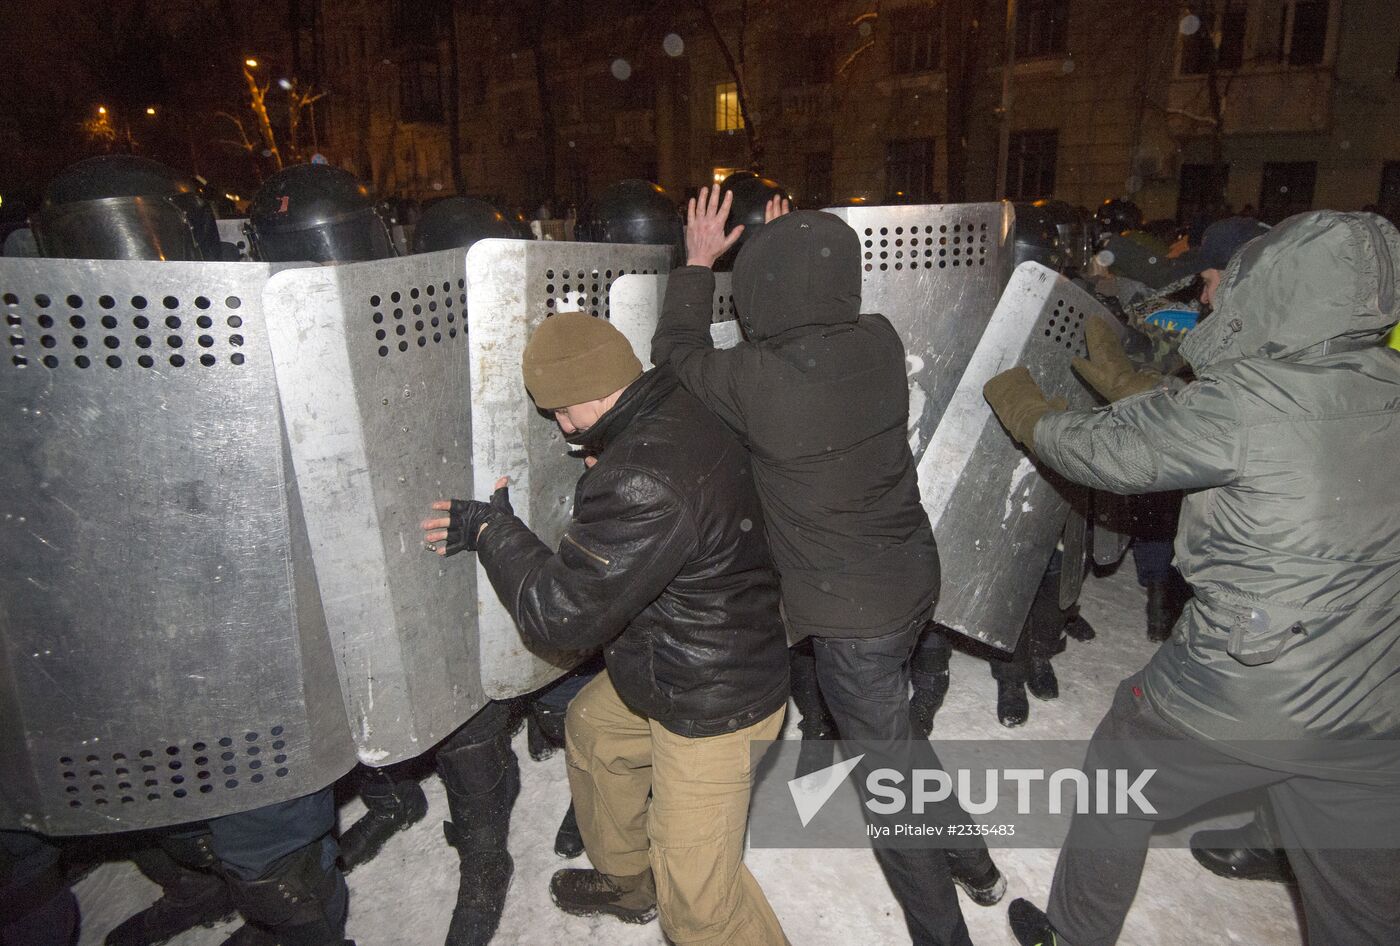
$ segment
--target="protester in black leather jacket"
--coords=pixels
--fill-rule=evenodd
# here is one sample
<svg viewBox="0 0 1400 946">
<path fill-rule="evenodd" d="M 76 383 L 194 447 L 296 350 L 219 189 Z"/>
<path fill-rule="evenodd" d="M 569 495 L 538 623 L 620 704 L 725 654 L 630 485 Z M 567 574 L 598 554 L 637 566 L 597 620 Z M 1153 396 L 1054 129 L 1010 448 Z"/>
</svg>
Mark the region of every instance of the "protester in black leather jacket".
<svg viewBox="0 0 1400 946">
<path fill-rule="evenodd" d="M 730 432 L 665 369 L 654 369 L 630 384 L 613 407 L 590 428 L 567 438 L 599 458 L 577 485 L 573 518 L 555 554 L 515 516 L 492 522 L 481 536 L 477 553 L 493 585 L 527 640 L 554 649 L 585 650 L 604 645 L 607 668 L 619 695 L 633 710 L 686 737 L 713 735 L 746 727 L 776 711 L 789 695 L 786 641 L 778 611 L 778 588 L 746 452 Z"/>
</svg>

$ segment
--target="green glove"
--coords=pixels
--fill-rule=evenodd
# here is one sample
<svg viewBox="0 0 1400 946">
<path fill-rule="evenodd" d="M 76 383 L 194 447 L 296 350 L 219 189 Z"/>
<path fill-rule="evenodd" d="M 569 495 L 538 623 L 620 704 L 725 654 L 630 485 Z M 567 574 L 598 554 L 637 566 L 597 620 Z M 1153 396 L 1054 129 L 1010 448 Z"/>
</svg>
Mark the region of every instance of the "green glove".
<svg viewBox="0 0 1400 946">
<path fill-rule="evenodd" d="M 1033 435 L 1036 422 L 1047 413 L 1066 410 L 1068 404 L 1062 399 L 1048 400 L 1024 366 L 1019 366 L 996 375 L 984 385 L 984 397 L 1014 440 L 1034 453 Z"/>
<path fill-rule="evenodd" d="M 1077 357 L 1072 360 L 1072 366 L 1102 397 L 1111 402 L 1153 389 L 1162 381 L 1163 376 L 1157 372 L 1137 369 L 1124 352 L 1120 340 L 1110 325 L 1101 318 L 1095 317 L 1085 325 L 1085 335 L 1089 356 L 1088 360 Z"/>
</svg>

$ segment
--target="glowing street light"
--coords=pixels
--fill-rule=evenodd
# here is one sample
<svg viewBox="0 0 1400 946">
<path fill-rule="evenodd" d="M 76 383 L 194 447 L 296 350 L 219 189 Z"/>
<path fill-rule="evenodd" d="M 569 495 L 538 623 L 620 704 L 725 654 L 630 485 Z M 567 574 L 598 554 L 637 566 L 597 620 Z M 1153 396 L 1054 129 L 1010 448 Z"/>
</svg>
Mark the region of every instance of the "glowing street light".
<svg viewBox="0 0 1400 946">
<path fill-rule="evenodd" d="M 105 106 L 99 106 L 97 110 L 99 115 L 106 115 L 108 110 Z"/>
<path fill-rule="evenodd" d="M 256 68 L 258 65 L 258 61 L 254 58 L 246 58 L 245 61 L 245 65 L 251 68 Z"/>
<path fill-rule="evenodd" d="M 146 107 L 145 112 L 148 116 L 156 116 L 156 107 Z"/>
</svg>

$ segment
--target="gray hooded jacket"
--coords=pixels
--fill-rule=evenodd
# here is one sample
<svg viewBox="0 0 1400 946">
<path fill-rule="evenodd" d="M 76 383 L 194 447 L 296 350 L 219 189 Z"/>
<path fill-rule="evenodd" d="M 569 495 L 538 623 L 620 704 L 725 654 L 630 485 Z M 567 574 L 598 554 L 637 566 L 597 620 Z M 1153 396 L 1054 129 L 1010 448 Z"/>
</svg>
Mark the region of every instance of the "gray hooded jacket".
<svg viewBox="0 0 1400 946">
<path fill-rule="evenodd" d="M 1398 738 L 1400 734 L 1400 457 L 1400 354 L 1379 344 L 1397 317 L 1397 265 L 1400 261 L 1400 233 L 1372 214 L 1313 212 L 1292 218 L 1243 247 L 1223 274 L 1214 315 L 1188 336 L 1181 349 L 1199 380 L 1178 390 L 1149 392 L 1092 412 L 1051 413 L 1038 421 L 1033 439 L 1041 460 L 1077 483 L 1121 493 L 1186 489 L 1176 546 L 1177 564 L 1197 596 L 1144 672 L 1143 687 L 1156 709 L 1187 733 L 1216 740 Z"/>
</svg>

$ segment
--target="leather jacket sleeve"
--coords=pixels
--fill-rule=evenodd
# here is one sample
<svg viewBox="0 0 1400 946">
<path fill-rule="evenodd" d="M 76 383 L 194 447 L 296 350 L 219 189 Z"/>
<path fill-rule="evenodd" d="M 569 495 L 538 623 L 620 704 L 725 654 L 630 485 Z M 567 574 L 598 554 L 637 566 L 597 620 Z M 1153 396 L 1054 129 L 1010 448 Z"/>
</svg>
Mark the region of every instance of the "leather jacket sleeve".
<svg viewBox="0 0 1400 946">
<path fill-rule="evenodd" d="M 497 594 L 526 640 L 548 648 L 567 650 L 597 649 L 615 639 L 633 618 L 657 598 L 693 554 L 698 542 L 692 521 L 681 498 L 666 483 L 643 471 L 625 467 L 595 470 L 586 475 L 573 519 L 563 537 L 558 552 L 552 553 L 517 517 L 491 524 L 481 536 L 478 556 Z"/>
</svg>

